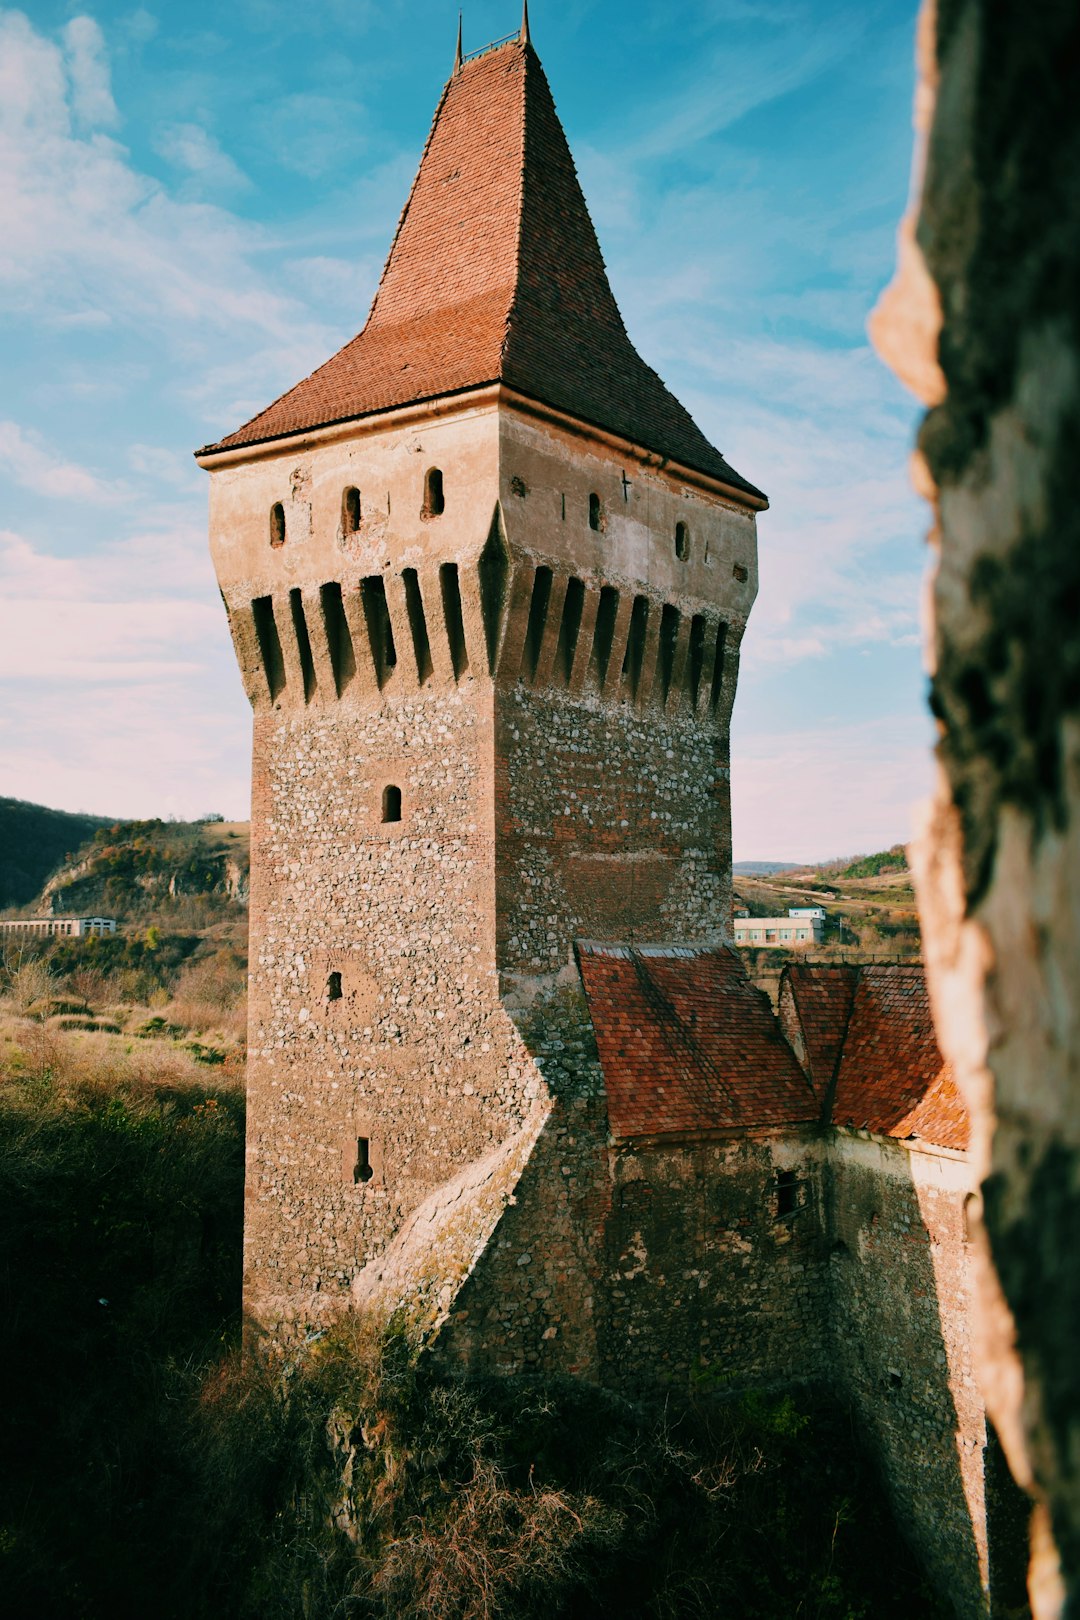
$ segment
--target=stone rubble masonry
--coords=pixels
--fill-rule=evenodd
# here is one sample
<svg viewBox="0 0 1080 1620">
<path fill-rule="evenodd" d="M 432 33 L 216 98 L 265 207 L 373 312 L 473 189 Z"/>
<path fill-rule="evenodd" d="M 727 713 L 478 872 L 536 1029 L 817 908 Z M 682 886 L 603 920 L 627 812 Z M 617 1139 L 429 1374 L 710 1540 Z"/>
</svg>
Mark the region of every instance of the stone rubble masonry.
<svg viewBox="0 0 1080 1620">
<path fill-rule="evenodd" d="M 287 445 L 211 458 L 211 541 L 243 677 L 254 707 L 249 1108 L 245 1291 L 248 1314 L 275 1333 L 316 1321 L 401 1234 L 388 1276 L 412 1262 L 417 1295 L 438 1315 L 448 1216 L 439 1195 L 481 1160 L 501 1166 L 452 1218 L 454 1264 L 467 1270 L 516 1178 L 509 1166 L 543 1161 L 566 1113 L 521 1022 L 573 977 L 573 939 L 616 932 L 718 943 L 728 936 L 731 899 L 727 736 L 742 632 L 756 587 L 755 513 L 629 446 L 616 447 L 547 414 L 471 399 Z M 442 471 L 444 511 L 424 510 L 432 467 Z M 602 1139 L 604 1110 L 597 1072 L 588 1109 Z M 386 789 L 400 794 L 400 819 L 384 820 Z"/>
</svg>

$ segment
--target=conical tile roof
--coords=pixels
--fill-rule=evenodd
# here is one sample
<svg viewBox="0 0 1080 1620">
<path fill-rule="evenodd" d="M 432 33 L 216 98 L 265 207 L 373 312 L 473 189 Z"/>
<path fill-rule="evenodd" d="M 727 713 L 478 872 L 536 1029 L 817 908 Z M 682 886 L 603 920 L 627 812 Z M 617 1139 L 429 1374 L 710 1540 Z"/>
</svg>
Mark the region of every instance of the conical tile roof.
<svg viewBox="0 0 1080 1620">
<path fill-rule="evenodd" d="M 760 498 L 760 493 L 730 467 L 631 344 L 615 302 L 570 152 L 541 64 L 529 41 L 516 39 L 457 67 L 445 89 L 365 327 L 321 368 L 204 454 L 249 445 L 496 382 Z"/>
</svg>

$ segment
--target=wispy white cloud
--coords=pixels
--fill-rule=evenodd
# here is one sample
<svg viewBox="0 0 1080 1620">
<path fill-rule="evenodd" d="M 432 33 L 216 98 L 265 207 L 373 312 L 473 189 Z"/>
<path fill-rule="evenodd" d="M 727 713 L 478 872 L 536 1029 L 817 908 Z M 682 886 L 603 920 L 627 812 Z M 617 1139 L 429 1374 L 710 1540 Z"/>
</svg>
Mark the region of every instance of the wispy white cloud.
<svg viewBox="0 0 1080 1620">
<path fill-rule="evenodd" d="M 68 73 L 70 78 L 72 107 L 80 122 L 89 128 L 114 127 L 119 123 L 119 115 L 111 93 L 110 74 L 104 39 L 99 25 L 89 16 L 82 15 L 70 19 L 63 31 Z"/>
<path fill-rule="evenodd" d="M 55 500 L 77 500 L 98 505 L 112 505 L 123 499 L 125 493 L 121 487 L 68 460 L 47 445 L 38 435 L 24 431 L 16 422 L 0 420 L 0 463 L 11 481 L 34 494 Z"/>
<path fill-rule="evenodd" d="M 271 244 L 266 232 L 217 207 L 177 198 L 132 165 L 127 150 L 101 131 L 79 134 L 72 115 L 92 79 L 68 83 L 62 52 L 17 12 L 0 12 L 0 210 L 6 225 L 0 244 L 0 302 L 26 313 L 50 316 L 92 308 L 104 310 L 121 326 L 152 324 L 168 344 L 218 332 L 262 334 L 266 340 L 295 342 L 299 333 L 324 331 L 303 306 L 273 287 L 261 269 L 258 258 Z"/>
<path fill-rule="evenodd" d="M 251 182 L 235 162 L 222 148 L 213 135 L 199 123 L 186 122 L 168 125 L 159 132 L 154 145 L 159 154 L 186 174 L 191 181 L 203 188 L 219 191 L 242 191 L 250 188 Z"/>
<path fill-rule="evenodd" d="M 838 724 L 795 732 L 773 731 L 767 736 L 742 735 L 736 726 L 738 770 L 732 774 L 733 840 L 737 860 L 772 858 L 814 861 L 886 848 L 911 836 L 916 806 L 929 794 L 931 778 L 931 739 L 928 719 L 904 711 L 851 725 Z"/>
</svg>

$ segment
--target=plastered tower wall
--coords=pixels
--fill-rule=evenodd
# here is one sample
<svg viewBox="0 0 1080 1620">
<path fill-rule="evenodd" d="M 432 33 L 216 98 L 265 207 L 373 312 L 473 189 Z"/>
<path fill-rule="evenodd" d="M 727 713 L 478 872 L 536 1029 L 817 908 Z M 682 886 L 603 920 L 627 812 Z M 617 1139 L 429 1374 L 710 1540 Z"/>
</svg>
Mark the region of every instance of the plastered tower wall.
<svg viewBox="0 0 1080 1620">
<path fill-rule="evenodd" d="M 673 928 L 716 936 L 729 913 L 728 721 L 739 638 L 756 582 L 753 516 L 621 448 L 522 420 L 493 399 L 432 418 L 425 412 L 335 436 L 225 457 L 213 467 L 211 517 L 214 555 L 242 672 L 255 710 L 252 833 L 252 928 L 246 1296 L 249 1313 L 267 1324 L 319 1314 L 434 1190 L 549 1110 L 553 1098 L 503 1004 L 500 982 L 516 1005 L 550 989 L 578 933 L 613 920 L 645 932 Z M 677 522 L 699 554 L 676 557 Z M 442 510 L 431 510 L 431 471 L 440 472 Z M 590 527 L 590 498 L 602 488 L 599 527 Z M 629 511 L 610 510 L 616 489 Z"/>
</svg>

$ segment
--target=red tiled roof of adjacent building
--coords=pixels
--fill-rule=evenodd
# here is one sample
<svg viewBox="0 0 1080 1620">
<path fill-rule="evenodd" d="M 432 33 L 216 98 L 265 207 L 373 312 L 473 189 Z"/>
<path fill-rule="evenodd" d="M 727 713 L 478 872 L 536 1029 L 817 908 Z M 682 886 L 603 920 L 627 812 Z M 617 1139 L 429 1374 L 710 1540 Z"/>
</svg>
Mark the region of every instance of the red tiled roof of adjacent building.
<svg viewBox="0 0 1080 1620">
<path fill-rule="evenodd" d="M 791 963 L 785 968 L 781 996 L 788 990 L 794 998 L 809 1057 L 812 1050 L 821 1066 L 815 1073 L 815 1089 L 822 1089 L 817 1079 L 832 1052 L 836 1087 L 824 1098 L 825 1113 L 832 1123 L 899 1139 L 920 1138 L 937 1146 L 965 1150 L 969 1141 L 969 1118 L 948 1064 L 942 1058 L 934 1030 L 924 972 L 920 964 L 865 964 L 840 968 L 835 965 Z M 848 1009 L 838 1067 L 834 1058 L 842 995 L 848 995 Z M 839 974 L 848 975 L 846 992 L 840 989 Z"/>
<path fill-rule="evenodd" d="M 543 69 L 530 44 L 518 40 L 487 52 L 457 69 L 446 86 L 366 324 L 360 334 L 317 370 L 239 429 L 199 454 L 255 444 L 495 382 L 735 487 L 760 503 L 765 497 L 731 468 L 629 341 L 608 281 L 603 259 Z"/>
<path fill-rule="evenodd" d="M 818 1098 L 824 1100 L 830 1091 L 848 1027 L 858 975 L 858 968 L 849 964 L 808 965 L 792 961 L 786 966 L 779 1012 L 782 1026 L 786 1026 L 788 1015 L 793 1015 L 797 1028 L 785 1030 L 795 1046 L 801 1038 L 805 1053 L 808 1078 Z"/>
<path fill-rule="evenodd" d="M 916 965 L 862 965 L 830 1111 L 833 1122 L 897 1138 L 919 1137 L 941 1146 L 966 1150 L 970 1128 L 967 1112 L 937 1043 L 923 969 Z"/>
<path fill-rule="evenodd" d="M 767 997 L 752 985 L 734 951 L 578 943 L 578 955 L 607 1091 L 610 1126 L 614 1135 L 625 1138 L 773 1126 L 815 1121 L 819 1111 L 815 1098 L 772 1013 Z"/>
</svg>

